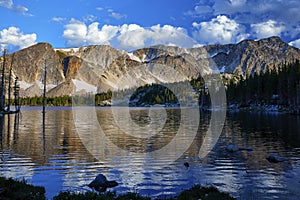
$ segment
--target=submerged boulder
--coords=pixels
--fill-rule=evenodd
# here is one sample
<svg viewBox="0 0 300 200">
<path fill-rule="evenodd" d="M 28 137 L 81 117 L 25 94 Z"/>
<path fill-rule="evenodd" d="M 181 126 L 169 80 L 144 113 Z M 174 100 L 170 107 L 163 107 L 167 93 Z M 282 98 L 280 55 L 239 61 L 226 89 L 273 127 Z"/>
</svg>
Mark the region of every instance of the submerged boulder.
<svg viewBox="0 0 300 200">
<path fill-rule="evenodd" d="M 187 162 L 185 162 L 184 165 L 188 170 L 189 167 L 189 163 Z"/>
<path fill-rule="evenodd" d="M 281 156 L 277 154 L 268 154 L 266 158 L 269 162 L 274 163 L 282 162 L 287 161 L 287 158 Z"/>
<path fill-rule="evenodd" d="M 106 191 L 107 188 L 109 188 L 117 186 L 119 184 L 115 181 L 108 181 L 106 177 L 102 174 L 98 174 L 96 177 L 88 186 L 89 187 L 96 190 L 97 191 L 102 192 Z"/>
</svg>

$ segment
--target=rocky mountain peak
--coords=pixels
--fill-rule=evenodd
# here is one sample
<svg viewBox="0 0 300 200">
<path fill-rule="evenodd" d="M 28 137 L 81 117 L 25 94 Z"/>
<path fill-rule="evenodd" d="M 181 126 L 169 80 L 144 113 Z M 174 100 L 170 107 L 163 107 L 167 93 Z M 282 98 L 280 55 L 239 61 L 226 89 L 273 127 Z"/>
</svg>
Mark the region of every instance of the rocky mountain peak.
<svg viewBox="0 0 300 200">
<path fill-rule="evenodd" d="M 252 75 L 256 73 L 258 74 L 263 73 L 268 69 L 272 69 L 274 67 L 278 67 L 286 63 L 290 63 L 294 62 L 298 59 L 299 61 L 300 50 L 289 45 L 281 40 L 281 38 L 275 36 L 273 37 L 267 38 L 256 41 L 252 40 L 244 40 L 236 44 L 222 45 L 221 46 L 222 51 L 215 52 L 212 58 L 216 62 L 217 66 L 222 67 L 224 66 L 227 72 L 239 74 L 247 77 Z M 225 49 L 228 50 L 226 54 L 224 54 Z"/>
<path fill-rule="evenodd" d="M 244 40 L 236 44 L 223 44 L 211 45 L 188 49 L 172 46 L 159 45 L 143 48 L 130 52 L 115 49 L 107 45 L 95 45 L 83 47 L 67 49 L 54 49 L 49 43 L 39 43 L 27 48 L 14 53 L 13 68 L 13 75 L 19 77 L 23 96 L 30 96 L 40 94 L 38 88 L 42 89 L 43 76 L 46 64 L 48 95 L 54 96 L 59 95 L 69 95 L 74 92 L 104 92 L 108 90 L 115 90 L 139 86 L 152 83 L 166 83 L 192 79 L 202 74 L 214 72 L 209 67 L 214 65 L 228 73 L 233 73 L 245 76 L 250 76 L 256 73 L 264 73 L 267 69 L 276 68 L 285 63 L 291 63 L 300 60 L 300 50 L 291 46 L 284 42 L 278 37 L 271 37 L 255 41 L 253 40 Z M 7 63 L 11 63 L 12 54 L 7 55 Z"/>
<path fill-rule="evenodd" d="M 258 40 L 259 43 L 266 43 L 281 44 L 279 43 L 287 44 L 278 36 L 271 36 L 271 37 L 260 39 L 262 40 Z"/>
<path fill-rule="evenodd" d="M 62 66 L 61 66 L 59 57 L 54 50 L 52 46 L 48 43 L 39 43 L 34 45 L 16 52 L 14 53 L 14 57 L 12 54 L 8 55 L 8 60 L 12 61 L 11 60 L 13 56 L 12 66 L 14 75 L 19 77 L 19 81 L 20 80 L 31 83 L 38 81 L 42 82 L 44 74 L 45 66 L 47 66 L 47 71 L 49 78 L 47 81 L 48 84 L 54 84 L 63 81 L 62 70 Z"/>
</svg>

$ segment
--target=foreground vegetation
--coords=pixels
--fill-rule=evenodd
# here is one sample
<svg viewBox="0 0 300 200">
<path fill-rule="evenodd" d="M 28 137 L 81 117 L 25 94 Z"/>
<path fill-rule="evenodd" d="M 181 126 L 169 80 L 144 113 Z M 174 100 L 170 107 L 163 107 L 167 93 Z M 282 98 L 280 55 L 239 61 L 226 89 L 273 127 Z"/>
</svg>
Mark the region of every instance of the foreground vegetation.
<svg viewBox="0 0 300 200">
<path fill-rule="evenodd" d="M 26 183 L 25 180 L 20 181 L 16 181 L 10 178 L 8 179 L 1 177 L 0 178 L 0 199 L 7 200 L 15 199 L 32 200 L 41 200 L 46 199 L 45 196 L 45 189 L 44 187 L 34 186 L 31 185 Z"/>
<path fill-rule="evenodd" d="M 0 199 L 8 200 L 12 199 L 33 200 L 42 200 L 46 199 L 45 194 L 45 190 L 43 187 L 35 186 L 28 184 L 24 181 L 16 181 L 12 179 L 7 179 L 0 176 Z M 53 200 L 150 200 L 150 197 L 144 197 L 136 193 L 122 194 L 118 195 L 114 192 L 97 193 L 93 192 L 79 193 L 66 192 L 62 192 L 53 198 Z M 181 192 L 177 197 L 167 198 L 162 198 L 165 200 L 196 200 L 200 199 L 205 200 L 228 200 L 235 199 L 228 194 L 219 191 L 214 187 L 202 187 L 198 185 L 194 185 L 191 189 Z"/>
</svg>

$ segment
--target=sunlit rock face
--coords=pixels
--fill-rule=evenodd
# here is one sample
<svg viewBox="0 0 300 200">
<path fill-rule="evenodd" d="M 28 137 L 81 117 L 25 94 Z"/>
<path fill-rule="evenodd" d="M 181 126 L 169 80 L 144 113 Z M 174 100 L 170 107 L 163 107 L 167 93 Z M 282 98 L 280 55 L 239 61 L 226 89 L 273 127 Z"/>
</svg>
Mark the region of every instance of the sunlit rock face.
<svg viewBox="0 0 300 200">
<path fill-rule="evenodd" d="M 300 50 L 294 47 L 290 46 L 286 43 L 282 41 L 279 37 L 272 37 L 256 41 L 250 40 L 246 40 L 242 41 L 237 44 L 219 45 L 213 45 L 205 47 L 208 53 L 212 55 L 213 60 L 215 61 L 216 65 L 220 67 L 225 66 L 225 72 L 234 73 L 238 74 L 243 75 L 247 77 L 256 73 L 257 74 L 263 73 L 271 69 L 280 67 L 282 64 L 295 62 L 296 60 L 300 58 Z"/>
</svg>

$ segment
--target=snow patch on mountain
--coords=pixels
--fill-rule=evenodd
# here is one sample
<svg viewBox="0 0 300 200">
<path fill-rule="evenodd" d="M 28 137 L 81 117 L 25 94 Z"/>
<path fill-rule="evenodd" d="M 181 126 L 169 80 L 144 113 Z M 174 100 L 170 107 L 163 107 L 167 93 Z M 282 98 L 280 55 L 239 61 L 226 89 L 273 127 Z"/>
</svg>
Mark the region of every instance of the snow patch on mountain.
<svg viewBox="0 0 300 200">
<path fill-rule="evenodd" d="M 57 48 L 59 49 L 53 49 L 56 51 L 60 51 L 58 50 L 62 51 L 67 52 L 72 52 L 77 53 L 79 50 L 79 48 Z"/>
<path fill-rule="evenodd" d="M 57 48 L 53 49 L 56 51 L 61 51 L 67 53 L 69 55 L 75 55 L 81 57 L 81 53 L 85 51 L 88 47 L 80 47 L 76 48 Z"/>
<path fill-rule="evenodd" d="M 97 87 L 88 83 L 87 83 L 84 81 L 76 79 L 72 79 L 73 84 L 75 85 L 76 91 L 77 92 L 85 90 L 86 92 L 96 94 L 97 92 Z"/>
<path fill-rule="evenodd" d="M 215 73 L 224 73 L 226 69 L 226 66 L 222 66 L 221 69 L 212 70 L 214 74 Z"/>
<path fill-rule="evenodd" d="M 18 81 L 19 85 L 21 89 L 25 90 L 33 86 L 33 85 L 37 85 L 40 89 L 43 89 L 44 88 L 44 84 L 40 81 L 35 81 L 34 83 L 30 83 L 23 81 Z M 57 86 L 58 85 L 52 84 L 47 84 L 46 87 L 47 90 L 51 89 Z"/>
<path fill-rule="evenodd" d="M 129 59 L 134 60 L 141 63 L 142 62 L 140 58 L 136 56 L 132 53 L 127 53 L 127 55 L 131 58 Z"/>
<path fill-rule="evenodd" d="M 18 81 L 20 88 L 25 90 L 33 85 L 33 83 L 28 83 L 24 81 Z"/>
<path fill-rule="evenodd" d="M 39 88 L 42 89 L 44 88 L 44 83 L 43 83 L 40 81 L 36 81 L 35 84 L 38 85 Z M 47 84 L 46 87 L 47 91 L 49 89 L 51 89 L 57 86 L 58 85 L 51 84 Z"/>
</svg>

